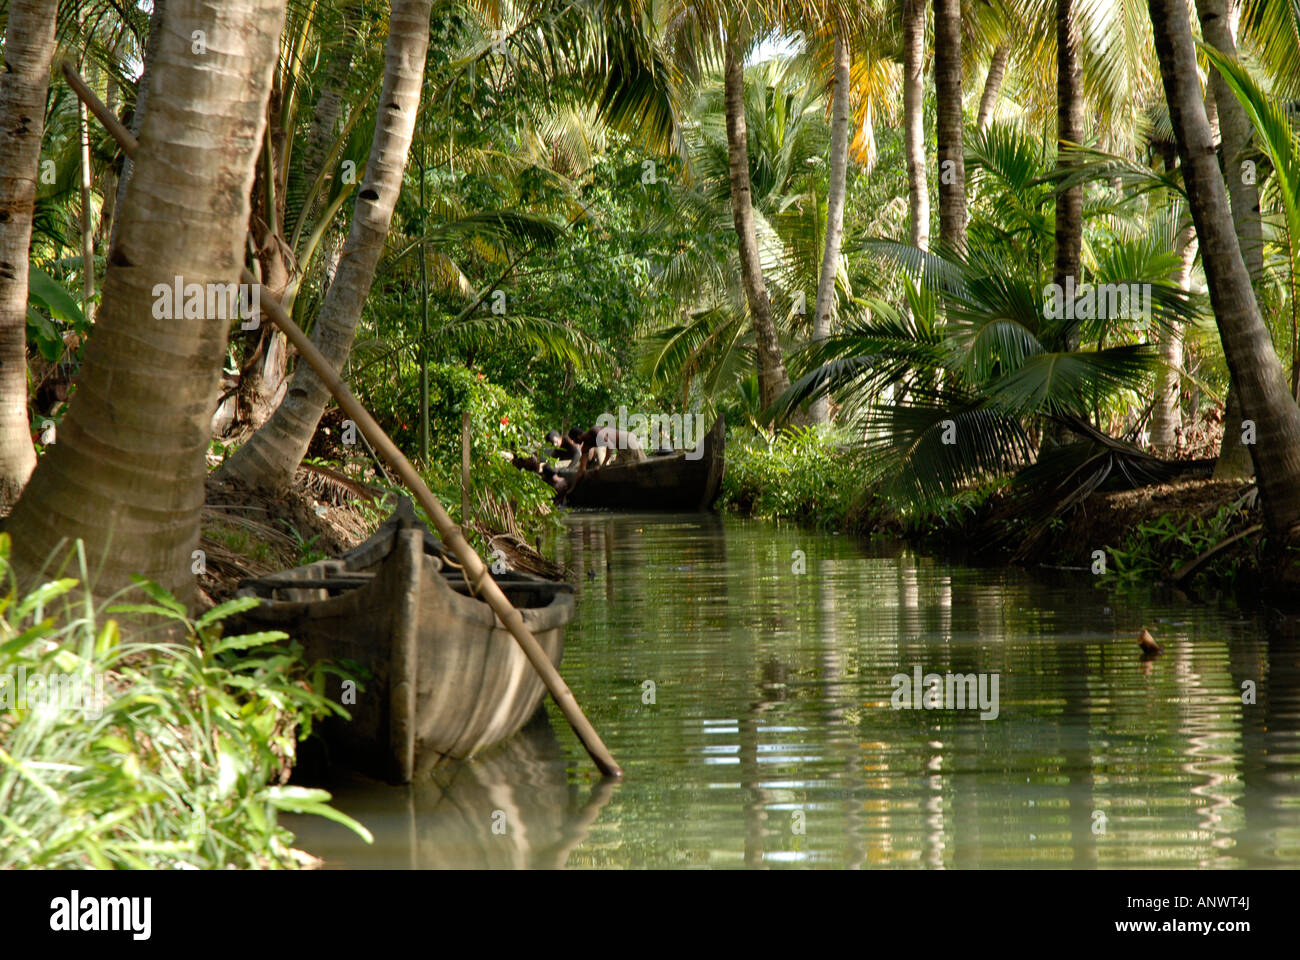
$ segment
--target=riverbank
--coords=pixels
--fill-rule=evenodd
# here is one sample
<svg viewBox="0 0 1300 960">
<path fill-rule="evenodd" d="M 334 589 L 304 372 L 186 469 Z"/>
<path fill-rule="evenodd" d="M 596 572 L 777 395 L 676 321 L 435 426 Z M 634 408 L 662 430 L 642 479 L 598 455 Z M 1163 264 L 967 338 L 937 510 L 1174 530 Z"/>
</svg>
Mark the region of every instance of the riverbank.
<svg viewBox="0 0 1300 960">
<path fill-rule="evenodd" d="M 1058 516 L 1029 516 L 1004 483 L 977 487 L 921 508 L 882 495 L 851 450 L 811 431 L 798 430 L 774 440 L 741 434 L 729 440 L 727 471 L 719 507 L 745 517 L 794 522 L 807 527 L 864 537 L 902 540 L 923 551 L 958 558 L 967 563 L 1086 570 L 1118 587 L 1140 582 L 1173 584 L 1188 594 L 1232 594 L 1245 603 L 1254 603 L 1254 588 L 1259 581 L 1260 519 L 1253 480 L 1188 479 L 1129 490 L 1098 490 Z"/>
</svg>

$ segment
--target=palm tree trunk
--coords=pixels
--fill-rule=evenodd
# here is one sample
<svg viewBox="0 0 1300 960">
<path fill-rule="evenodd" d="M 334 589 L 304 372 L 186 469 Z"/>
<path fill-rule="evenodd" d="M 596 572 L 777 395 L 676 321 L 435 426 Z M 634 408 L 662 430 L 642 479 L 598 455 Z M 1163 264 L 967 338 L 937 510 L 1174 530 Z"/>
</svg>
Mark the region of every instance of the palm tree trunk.
<svg viewBox="0 0 1300 960">
<path fill-rule="evenodd" d="M 0 505 L 14 503 L 37 465 L 28 413 L 26 346 L 29 251 L 50 67 L 55 47 L 55 0 L 11 0 L 5 43 L 5 70 L 0 75 L 0 158 Z"/>
<path fill-rule="evenodd" d="M 836 282 L 843 236 L 843 219 L 846 191 L 848 155 L 850 57 L 849 44 L 837 35 L 834 46 L 834 74 L 826 234 L 817 294 L 813 339 L 822 340 L 829 336 L 836 303 Z M 813 423 L 824 424 L 830 418 L 828 397 L 822 396 L 810 405 L 810 418 Z"/>
<path fill-rule="evenodd" d="M 1181 429 L 1180 382 L 1183 363 L 1183 345 L 1181 328 L 1162 328 L 1159 346 L 1163 366 L 1158 373 L 1150 429 L 1150 447 L 1158 456 L 1171 457 L 1177 450 L 1177 432 Z M 1189 222 L 1178 233 L 1176 248 L 1179 264 L 1173 279 L 1182 290 L 1188 290 L 1197 247 L 1194 228 Z"/>
<path fill-rule="evenodd" d="M 1010 42 L 1004 41 L 997 45 L 992 56 L 977 116 L 977 129 L 981 132 L 986 131 L 991 124 L 993 112 L 1005 75 L 1010 49 Z"/>
<path fill-rule="evenodd" d="M 348 359 L 358 323 L 373 280 L 402 183 L 417 114 L 428 44 L 431 0 L 393 0 L 379 114 L 366 167 L 365 178 L 358 193 L 349 235 L 334 279 L 327 292 L 313 332 L 313 341 L 336 369 L 341 370 Z M 222 475 L 236 477 L 251 486 L 275 490 L 287 487 L 309 444 L 330 397 L 329 390 L 306 364 L 299 364 L 290 380 L 284 398 L 269 419 L 221 468 Z"/>
<path fill-rule="evenodd" d="M 752 205 L 752 193 L 749 173 L 743 66 L 745 43 L 740 27 L 734 23 L 727 39 L 724 70 L 724 93 L 729 160 L 730 194 L 734 223 L 737 234 L 742 283 L 744 288 L 757 343 L 757 352 L 760 401 L 766 410 L 790 386 L 762 272 Z"/>
<path fill-rule="evenodd" d="M 57 444 L 42 459 L 9 521 L 14 564 L 24 582 L 32 580 L 49 560 L 61 561 L 71 539 L 84 540 L 95 595 L 102 598 L 130 584 L 130 574 L 143 574 L 187 603 L 193 593 L 210 419 L 215 404 L 230 321 L 215 310 L 168 309 L 154 286 L 195 285 L 204 292 L 238 282 L 254 167 L 264 132 L 266 103 L 285 10 L 284 0 L 169 0 L 168 30 L 160 41 L 149 110 L 124 203 L 119 208 L 117 241 L 110 251 L 100 313 Z M 192 53 L 195 35 L 205 39 L 206 53 Z"/>
<path fill-rule="evenodd" d="M 168 0 L 153 0 L 148 26 L 148 35 L 143 53 L 142 71 L 137 84 L 136 100 L 131 117 L 130 132 L 138 138 L 146 115 L 154 64 L 163 34 L 163 26 Z M 124 158 L 114 203 L 114 211 L 120 210 L 125 200 L 127 187 L 134 170 L 134 161 L 130 158 Z M 117 221 L 115 217 L 110 227 L 109 250 L 115 245 L 117 233 Z"/>
<path fill-rule="evenodd" d="M 1286 379 L 1259 311 L 1237 237 L 1200 90 L 1195 50 L 1184 0 L 1149 0 L 1153 33 L 1172 124 L 1179 150 L 1191 214 L 1195 223 L 1212 303 L 1232 380 L 1237 389 L 1243 419 L 1253 423 L 1256 441 L 1250 446 L 1263 507 L 1271 567 L 1265 572 L 1279 582 L 1300 580 L 1294 562 L 1287 559 L 1286 549 L 1300 543 L 1300 410 L 1290 393 Z M 1218 98 L 1222 123 L 1226 98 Z"/>
<path fill-rule="evenodd" d="M 80 198 L 80 223 L 82 267 L 82 312 L 88 321 L 93 322 L 95 305 L 93 299 L 95 292 L 94 246 L 94 223 L 91 210 L 92 182 L 89 117 L 84 103 L 78 102 L 78 113 Z M 89 80 L 93 89 L 95 83 L 94 70 Z"/>
<path fill-rule="evenodd" d="M 346 21 L 342 45 L 332 50 L 325 72 L 325 79 L 315 105 L 302 154 L 303 183 L 312 184 L 322 171 L 337 133 L 338 121 L 343 112 L 348 81 L 356 51 L 356 31 L 352 24 L 360 14 L 360 3 L 350 2 L 342 10 Z M 310 221 L 316 210 L 299 210 L 298 217 L 304 223 Z M 326 200 L 324 195 L 317 197 L 312 207 L 318 207 Z"/>
<path fill-rule="evenodd" d="M 913 246 L 925 250 L 929 249 L 930 210 L 926 168 L 926 151 L 924 121 L 924 77 L 926 0 L 904 0 L 904 68 L 903 85 L 905 144 L 909 199 L 910 239 Z"/>
<path fill-rule="evenodd" d="M 1080 33 L 1073 0 L 1056 0 L 1058 169 L 1074 165 L 1075 161 L 1062 153 L 1069 144 L 1079 144 L 1083 136 L 1082 70 L 1079 53 Z M 1082 185 L 1056 193 L 1054 282 L 1064 291 L 1070 277 L 1077 286 L 1080 278 L 1082 230 Z M 1078 348 L 1078 335 L 1071 335 L 1070 349 Z"/>
<path fill-rule="evenodd" d="M 963 136 L 962 58 L 962 28 L 960 0 L 934 0 L 935 38 L 934 60 L 937 109 L 937 149 L 939 172 L 940 244 L 963 258 L 966 251 L 966 224 L 967 220 Z"/>
<path fill-rule="evenodd" d="M 283 96 L 278 75 L 269 97 L 267 130 L 253 188 L 250 232 L 258 242 L 255 253 L 260 281 L 265 292 L 283 303 L 294 267 L 292 254 L 285 236 L 286 192 L 282 174 L 286 140 L 283 127 Z M 256 330 L 242 334 L 242 360 L 235 403 L 237 431 L 254 431 L 265 423 L 282 398 L 287 376 L 287 338 L 271 324 L 262 324 Z"/>
<path fill-rule="evenodd" d="M 1234 227 L 1247 271 L 1254 282 L 1261 276 L 1263 267 L 1259 189 L 1254 177 L 1242 178 L 1242 162 L 1253 128 L 1240 103 L 1228 88 L 1219 72 L 1211 68 L 1208 73 L 1207 99 L 1216 104 L 1224 169 L 1223 173 L 1230 199 Z M 1228 56 L 1236 57 L 1235 33 L 1241 5 L 1233 0 L 1198 0 L 1197 9 L 1204 41 Z M 1242 444 L 1238 403 L 1231 386 L 1225 407 L 1225 428 L 1214 476 L 1221 478 L 1247 477 L 1254 471 L 1249 450 Z"/>
</svg>

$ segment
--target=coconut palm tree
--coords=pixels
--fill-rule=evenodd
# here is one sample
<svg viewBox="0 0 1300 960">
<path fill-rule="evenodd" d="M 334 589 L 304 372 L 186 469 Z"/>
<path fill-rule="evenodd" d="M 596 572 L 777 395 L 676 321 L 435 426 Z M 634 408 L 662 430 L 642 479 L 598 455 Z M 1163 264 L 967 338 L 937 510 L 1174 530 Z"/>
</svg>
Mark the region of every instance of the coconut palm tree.
<svg viewBox="0 0 1300 960">
<path fill-rule="evenodd" d="M 825 243 L 815 305 L 813 340 L 822 340 L 830 334 L 835 304 L 836 278 L 840 268 L 840 252 L 843 236 L 843 220 L 847 178 L 848 155 L 849 93 L 850 55 L 848 43 L 838 35 L 834 42 L 834 66 L 829 176 Z M 826 398 L 819 398 L 810 406 L 810 419 L 815 423 L 826 423 L 830 417 Z"/>
<path fill-rule="evenodd" d="M 689 314 L 687 322 L 668 326 L 654 337 L 660 347 L 653 357 L 655 374 L 660 383 L 702 383 L 705 394 L 714 395 L 755 371 L 754 337 L 735 244 L 718 242 L 732 233 L 731 157 L 721 83 L 706 82 L 688 112 L 698 121 L 683 132 L 687 178 L 673 190 L 674 221 L 654 224 L 655 231 L 680 240 L 657 280 Z M 824 87 L 806 73 L 808 64 L 797 59 L 786 62 L 773 60 L 748 67 L 744 81 L 748 168 L 759 261 L 770 294 L 781 307 L 774 318 L 787 342 L 807 332 L 807 293 L 817 290 L 825 260 L 823 164 L 831 136 L 825 121 Z"/>
<path fill-rule="evenodd" d="M 761 266 L 754 216 L 749 168 L 748 134 L 746 129 L 744 83 L 744 58 L 751 46 L 752 34 L 747 17 L 742 10 L 730 22 L 726 44 L 723 76 L 729 167 L 729 189 L 740 264 L 740 275 L 757 344 L 757 362 L 761 402 L 766 406 L 775 402 L 790 385 Z"/>
<path fill-rule="evenodd" d="M 456 76 L 472 68 L 484 69 L 496 89 L 506 90 L 521 75 L 530 80 L 568 76 L 595 103 L 604 121 L 639 128 L 647 142 L 661 143 L 672 136 L 672 111 L 661 80 L 648 60 L 657 54 L 638 43 L 634 26 L 642 19 L 620 14 L 607 25 L 597 17 L 607 6 L 595 1 L 590 4 L 534 4 L 518 11 L 502 3 L 485 11 L 496 26 L 482 28 L 475 48 L 451 65 Z M 340 369 L 350 354 L 357 325 L 378 264 L 402 181 L 413 133 L 428 42 L 429 1 L 418 5 L 398 4 L 403 16 L 391 18 L 383 86 L 378 103 L 389 106 L 379 112 L 347 243 L 311 334 L 326 357 Z M 301 365 L 294 373 L 281 402 L 269 419 L 220 469 L 255 487 L 278 488 L 286 486 L 304 455 L 330 395 L 310 368 Z M 507 30 L 503 18 L 508 13 L 515 17 Z"/>
<path fill-rule="evenodd" d="M 991 57 L 985 84 L 977 114 L 976 127 L 979 131 L 986 131 L 993 118 L 993 111 L 1005 77 L 1011 46 L 1007 39 L 999 41 Z"/>
<path fill-rule="evenodd" d="M 0 503 L 13 503 L 37 465 L 28 416 L 26 344 L 29 252 L 51 61 L 55 47 L 56 0 L 11 0 L 4 47 L 5 71 L 0 76 L 0 138 L 6 145 L 0 153 Z"/>
<path fill-rule="evenodd" d="M 1074 162 L 1070 151 L 1083 140 L 1082 64 L 1080 57 L 1080 31 L 1074 0 L 1056 0 L 1057 78 L 1057 110 L 1058 170 L 1064 170 Z M 1069 281 L 1079 281 L 1083 225 L 1082 221 L 1083 185 L 1074 185 L 1059 189 L 1056 200 L 1055 237 L 1056 242 L 1054 282 L 1064 290 Z"/>
<path fill-rule="evenodd" d="M 924 79 L 926 16 L 926 0 L 903 0 L 903 26 L 904 126 L 911 244 L 919 249 L 929 250 L 930 213 L 929 190 L 926 172 L 926 151 L 924 121 Z"/>
<path fill-rule="evenodd" d="M 1195 224 L 1211 299 L 1231 376 L 1238 395 L 1242 416 L 1254 429 L 1254 443 L 1250 447 L 1261 498 L 1272 563 L 1270 573 L 1280 582 L 1296 583 L 1300 573 L 1286 551 L 1300 542 L 1300 409 L 1295 402 L 1261 316 L 1234 226 L 1202 99 L 1187 8 L 1180 0 L 1149 0 L 1151 22 L 1172 124 L 1182 165 L 1191 215 Z"/>
<path fill-rule="evenodd" d="M 1219 71 L 1211 70 L 1207 78 L 1208 93 L 1216 107 L 1221 148 L 1224 159 L 1224 177 L 1230 200 L 1235 232 L 1248 273 L 1255 282 L 1263 272 L 1263 241 L 1261 225 L 1259 191 L 1256 178 L 1242 175 L 1251 133 L 1250 123 Z M 1197 10 L 1204 42 L 1227 56 L 1235 58 L 1237 25 L 1241 10 L 1237 0 L 1197 0 Z M 1241 430 L 1225 428 L 1215 475 L 1221 478 L 1248 476 L 1253 468 L 1249 451 L 1241 442 Z M 1238 398 L 1230 385 L 1225 412 L 1225 423 L 1240 421 Z"/>
<path fill-rule="evenodd" d="M 882 488 L 921 502 L 949 495 L 974 482 L 1018 470 L 1034 461 L 1034 436 L 1053 423 L 1082 441 L 1052 455 L 1068 455 L 1073 479 L 1066 489 L 1044 461 L 1033 486 L 1053 485 L 1054 505 L 1092 490 L 1115 470 L 1173 475 L 1182 468 L 1157 463 L 1107 436 L 1109 425 L 1096 411 L 1111 408 L 1140 408 L 1160 366 L 1156 348 L 1139 340 L 1146 323 L 1131 302 L 1127 313 L 1056 315 L 1050 301 L 1054 238 L 1051 219 L 1043 216 L 1055 192 L 1051 163 L 1034 136 L 1010 124 L 997 123 L 968 143 L 973 202 L 968 257 L 936 255 L 888 240 L 870 244 L 921 283 L 906 288 L 906 310 L 875 299 L 840 332 L 796 357 L 804 371 L 780 405 L 803 403 L 823 391 L 833 392 L 866 437 L 866 450 Z M 1109 230 L 1104 206 L 1084 207 L 1095 219 L 1091 247 L 1098 252 L 1088 277 L 1095 288 L 1151 284 L 1151 319 L 1159 329 L 1197 318 L 1197 303 L 1169 277 L 1175 266 L 1174 230 Z"/>
<path fill-rule="evenodd" d="M 934 62 L 937 114 L 936 127 L 938 155 L 940 224 L 940 242 L 943 247 L 960 255 L 966 250 L 966 178 L 963 139 L 964 118 L 962 82 L 962 21 L 960 0 L 934 0 Z"/>
<path fill-rule="evenodd" d="M 94 591 L 102 597 L 128 584 L 133 573 L 152 579 L 184 601 L 192 598 L 211 411 L 215 402 L 230 320 L 204 309 L 165 316 L 154 285 L 199 284 L 201 289 L 235 283 L 240 272 L 253 171 L 265 124 L 265 110 L 284 12 L 284 0 L 229 0 L 218 8 L 200 0 L 169 0 L 168 19 L 172 25 L 160 42 L 156 79 L 114 245 L 110 253 L 101 309 L 57 443 L 39 464 L 9 520 L 14 565 L 23 579 L 31 578 L 51 560 L 58 561 L 71 538 L 83 539 L 94 571 Z"/>
<path fill-rule="evenodd" d="M 357 324 L 373 280 L 401 188 L 409 149 L 413 138 L 428 46 L 431 0 L 394 0 L 387 42 L 384 79 L 366 173 L 359 190 L 348 240 L 313 331 L 313 340 L 335 369 L 341 369 L 349 356 Z M 330 396 L 328 388 L 306 364 L 295 369 L 282 401 L 262 427 L 222 465 L 221 472 L 255 487 L 280 488 L 287 486 L 304 454 Z"/>
</svg>

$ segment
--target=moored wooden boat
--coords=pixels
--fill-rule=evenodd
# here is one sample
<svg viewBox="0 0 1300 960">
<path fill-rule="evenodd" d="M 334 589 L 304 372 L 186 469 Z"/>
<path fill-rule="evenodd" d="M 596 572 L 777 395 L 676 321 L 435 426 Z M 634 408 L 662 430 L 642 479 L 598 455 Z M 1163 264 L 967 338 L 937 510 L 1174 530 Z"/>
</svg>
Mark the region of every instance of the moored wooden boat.
<svg viewBox="0 0 1300 960">
<path fill-rule="evenodd" d="M 608 466 L 586 472 L 562 501 L 572 507 L 641 511 L 670 511 L 691 512 L 711 510 L 719 494 L 725 466 L 725 421 L 720 415 L 702 442 L 703 454 L 696 459 L 689 459 L 685 451 L 664 455 L 648 456 L 643 462 L 616 461 Z M 577 470 L 557 471 L 572 482 L 577 480 Z"/>
<path fill-rule="evenodd" d="M 282 629 L 305 647 L 306 657 L 352 663 L 363 670 L 362 682 L 351 698 L 335 676 L 326 694 L 344 704 L 352 720 L 331 719 L 322 726 L 333 757 L 356 769 L 399 782 L 409 782 L 416 771 L 446 757 L 465 758 L 516 733 L 537 710 L 546 688 L 514 639 L 486 603 L 474 597 L 455 560 L 418 520 L 406 499 L 372 537 L 344 556 L 241 582 L 239 595 L 262 597 L 261 605 L 240 615 L 238 629 Z M 575 612 L 572 587 L 521 573 L 507 572 L 494 578 L 515 606 L 551 661 L 558 666 L 563 653 L 564 628 Z"/>
</svg>

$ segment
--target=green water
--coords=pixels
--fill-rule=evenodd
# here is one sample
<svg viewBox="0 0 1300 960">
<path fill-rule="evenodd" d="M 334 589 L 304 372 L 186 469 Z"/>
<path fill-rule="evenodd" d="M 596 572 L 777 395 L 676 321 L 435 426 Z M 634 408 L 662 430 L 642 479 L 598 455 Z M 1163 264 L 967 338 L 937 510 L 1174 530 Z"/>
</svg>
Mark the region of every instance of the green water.
<svg viewBox="0 0 1300 960">
<path fill-rule="evenodd" d="M 334 824 L 291 818 L 301 846 L 335 866 L 378 867 L 1231 867 L 1300 865 L 1300 643 L 1237 611 L 1146 593 L 1119 597 L 1096 588 L 1088 572 L 1038 576 L 1015 570 L 961 566 L 796 528 L 710 517 L 571 516 L 561 551 L 577 573 L 578 614 L 569 629 L 563 674 L 627 775 L 621 783 L 603 783 L 552 703 L 549 719 L 476 760 L 446 767 L 410 789 L 358 783 L 335 785 L 336 805 L 367 823 L 377 839 L 368 847 Z M 892 677 L 922 673 L 998 674 L 998 716 L 982 720 L 978 709 L 894 709 Z M 1134 638 L 1145 624 L 1167 648 L 1164 656 L 1144 662 Z M 1255 683 L 1254 704 L 1242 703 L 1245 682 Z"/>
</svg>

